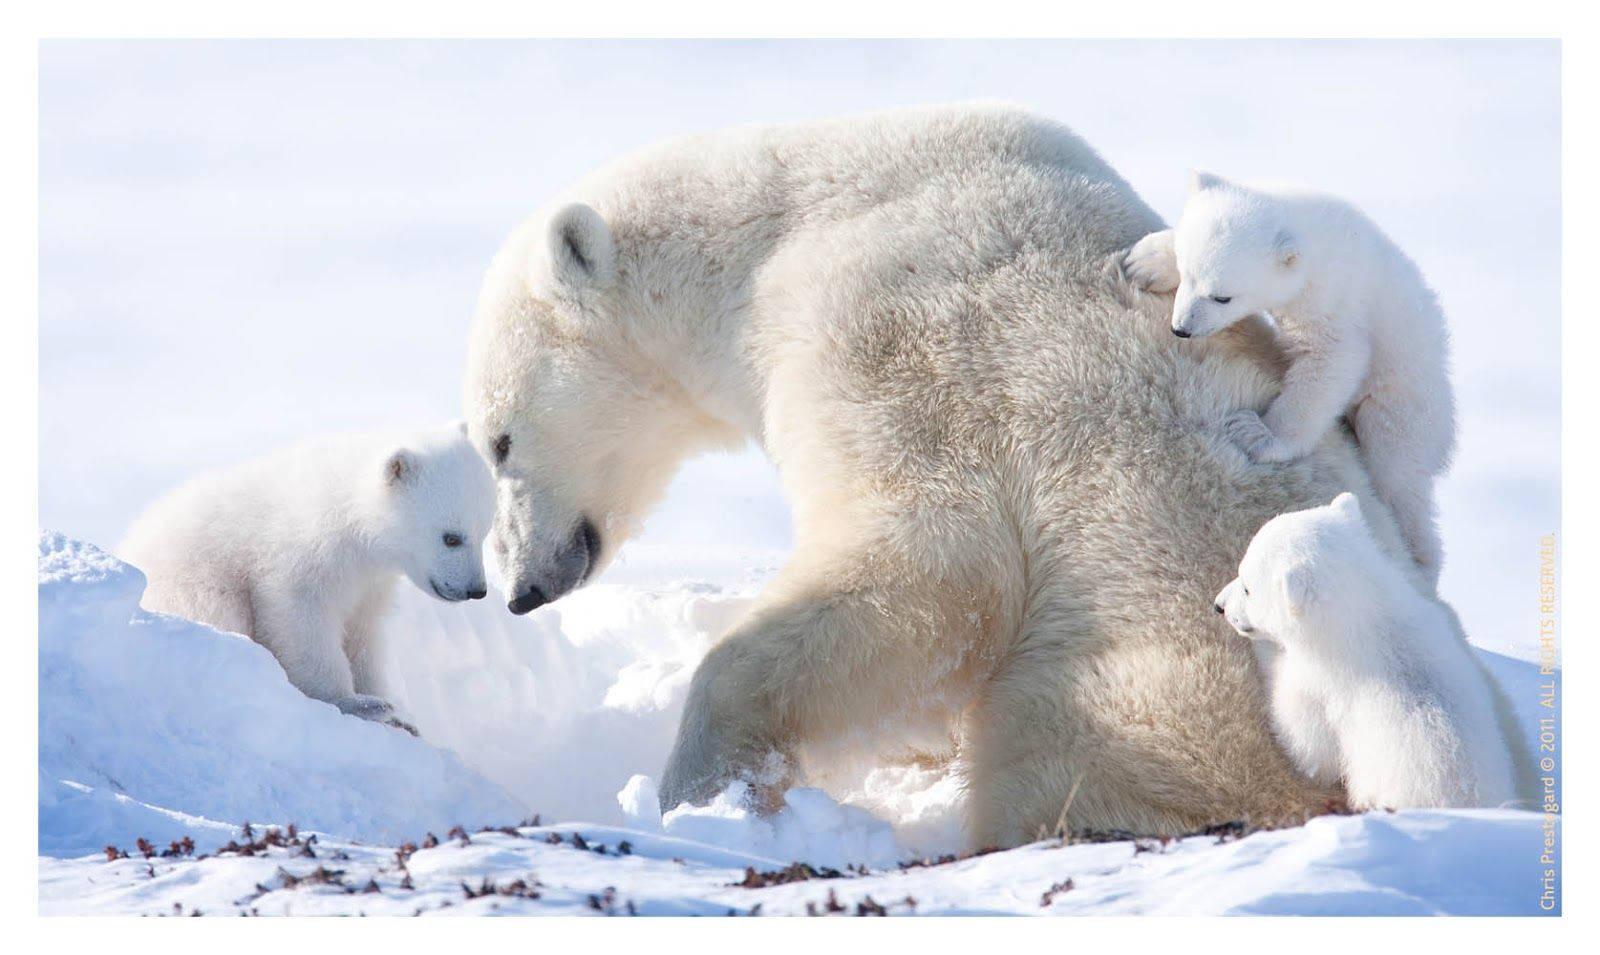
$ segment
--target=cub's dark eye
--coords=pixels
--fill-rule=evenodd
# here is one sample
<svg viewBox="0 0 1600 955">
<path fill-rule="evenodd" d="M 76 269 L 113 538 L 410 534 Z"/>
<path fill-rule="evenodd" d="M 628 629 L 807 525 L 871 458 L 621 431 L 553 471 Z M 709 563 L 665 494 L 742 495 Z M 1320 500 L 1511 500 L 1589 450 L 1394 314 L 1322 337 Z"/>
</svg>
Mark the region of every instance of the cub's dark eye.
<svg viewBox="0 0 1600 955">
<path fill-rule="evenodd" d="M 504 463 L 508 455 L 511 442 L 509 434 L 502 434 L 493 442 L 493 450 L 496 464 Z"/>
<path fill-rule="evenodd" d="M 1248 588 L 1241 585 L 1241 590 L 1244 595 L 1248 597 L 1249 593 Z"/>
<path fill-rule="evenodd" d="M 1210 297 L 1212 301 L 1218 304 L 1227 304 L 1232 301 L 1232 296 L 1211 295 Z"/>
<path fill-rule="evenodd" d="M 455 533 L 445 533 L 442 538 L 444 545 L 448 548 L 457 548 L 461 546 L 463 542 L 462 537 Z"/>
</svg>

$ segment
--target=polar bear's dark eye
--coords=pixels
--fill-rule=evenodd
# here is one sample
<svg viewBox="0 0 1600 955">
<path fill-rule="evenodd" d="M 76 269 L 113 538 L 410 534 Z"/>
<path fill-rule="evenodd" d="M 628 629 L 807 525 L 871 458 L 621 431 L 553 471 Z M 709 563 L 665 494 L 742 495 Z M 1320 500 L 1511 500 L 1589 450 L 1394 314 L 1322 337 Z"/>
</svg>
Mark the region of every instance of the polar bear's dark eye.
<svg viewBox="0 0 1600 955">
<path fill-rule="evenodd" d="M 1214 295 L 1210 297 L 1212 301 L 1218 304 L 1227 304 L 1233 300 L 1231 296 Z"/>
<path fill-rule="evenodd" d="M 444 545 L 448 548 L 457 548 L 461 546 L 463 542 L 462 537 L 455 533 L 445 533 L 442 538 Z"/>
<path fill-rule="evenodd" d="M 511 440 L 508 434 L 502 434 L 497 438 L 493 444 L 493 450 L 496 464 L 504 462 L 508 456 Z"/>
</svg>

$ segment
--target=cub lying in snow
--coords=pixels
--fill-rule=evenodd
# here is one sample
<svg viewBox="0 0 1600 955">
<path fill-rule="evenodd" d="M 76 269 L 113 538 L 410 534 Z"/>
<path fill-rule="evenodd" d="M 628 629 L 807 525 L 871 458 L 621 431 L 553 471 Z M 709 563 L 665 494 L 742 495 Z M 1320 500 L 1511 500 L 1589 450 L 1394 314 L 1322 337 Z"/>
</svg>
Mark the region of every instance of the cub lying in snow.
<svg viewBox="0 0 1600 955">
<path fill-rule="evenodd" d="M 1446 469 L 1454 447 L 1454 407 L 1447 367 L 1448 342 L 1444 316 L 1414 263 L 1353 205 L 1330 196 L 1300 191 L 1245 187 L 1199 172 L 1176 228 L 1149 235 L 1134 246 L 1124 262 L 1131 281 L 1153 292 L 1176 291 L 1171 328 L 1180 338 L 1207 336 L 1250 315 L 1268 312 L 1275 318 L 1291 360 L 1280 394 L 1262 416 L 1246 408 L 1225 422 L 1230 436 L 1255 461 L 1286 461 L 1309 453 L 1341 415 L 1347 414 L 1379 495 L 1390 507 L 1416 563 L 1436 585 L 1443 553 L 1436 526 L 1432 479 Z"/>
<path fill-rule="evenodd" d="M 250 636 L 277 656 L 290 681 L 306 695 L 335 704 L 344 712 L 414 731 L 380 695 L 380 625 L 398 572 L 406 575 L 417 587 L 449 602 L 483 597 L 487 591 L 480 547 L 492 520 L 495 489 L 485 464 L 466 439 L 463 425 L 453 425 L 398 441 L 385 437 L 346 437 L 303 446 L 193 479 L 153 504 L 135 523 L 117 553 L 148 576 L 143 606 Z"/>
<path fill-rule="evenodd" d="M 1250 542 L 1235 579 L 1216 597 L 1216 608 L 1239 633 L 1265 644 L 1260 655 L 1270 684 L 1272 717 L 1277 735 L 1297 766 L 1314 780 L 1331 784 L 1342 779 L 1353 809 L 1496 806 L 1514 801 L 1511 752 L 1497 722 L 1490 679 L 1455 633 L 1444 607 L 1416 591 L 1371 535 L 1355 497 L 1347 491 L 1327 505 L 1281 515 L 1267 522 Z"/>
</svg>

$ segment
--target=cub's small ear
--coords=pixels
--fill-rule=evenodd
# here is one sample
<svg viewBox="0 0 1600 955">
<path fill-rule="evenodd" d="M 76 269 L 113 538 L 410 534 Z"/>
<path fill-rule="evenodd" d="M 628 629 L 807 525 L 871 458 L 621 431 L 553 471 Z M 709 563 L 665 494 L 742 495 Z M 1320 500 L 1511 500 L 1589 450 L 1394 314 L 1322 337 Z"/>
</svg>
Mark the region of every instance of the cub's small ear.
<svg viewBox="0 0 1600 955">
<path fill-rule="evenodd" d="M 414 477 L 416 470 L 416 462 L 411 452 L 402 448 L 394 452 L 386 459 L 383 472 L 386 484 L 391 487 L 399 486 L 408 482 Z"/>
<path fill-rule="evenodd" d="M 1298 263 L 1300 256 L 1298 240 L 1285 229 L 1277 234 L 1274 241 L 1276 255 L 1281 266 L 1285 268 L 1291 268 Z"/>
<path fill-rule="evenodd" d="M 1335 510 L 1344 515 L 1360 519 L 1362 513 L 1358 498 L 1352 493 L 1347 491 L 1339 494 L 1332 500 L 1331 505 Z"/>
<path fill-rule="evenodd" d="M 604 284 L 612 278 L 615 262 L 615 246 L 609 227 L 602 216 L 590 206 L 582 203 L 572 203 L 559 210 L 550 221 L 548 236 L 549 257 L 556 281 L 570 287 Z"/>
<path fill-rule="evenodd" d="M 1299 615 L 1315 600 L 1314 574 L 1311 566 L 1304 562 L 1299 562 L 1287 568 L 1282 575 L 1281 583 L 1286 604 L 1292 614 Z"/>
<path fill-rule="evenodd" d="M 1190 170 L 1189 177 L 1190 193 L 1222 188 L 1230 184 L 1222 177 L 1212 173 L 1201 170 Z"/>
</svg>

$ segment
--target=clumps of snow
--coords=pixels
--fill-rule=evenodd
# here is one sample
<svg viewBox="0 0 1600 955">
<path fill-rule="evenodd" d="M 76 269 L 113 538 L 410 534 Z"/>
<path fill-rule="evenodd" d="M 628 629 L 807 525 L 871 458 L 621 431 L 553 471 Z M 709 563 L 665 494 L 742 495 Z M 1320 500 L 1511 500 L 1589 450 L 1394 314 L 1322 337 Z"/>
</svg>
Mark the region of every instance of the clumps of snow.
<svg viewBox="0 0 1600 955">
<path fill-rule="evenodd" d="M 627 824 L 631 827 L 647 831 L 659 831 L 662 827 L 662 815 L 659 804 L 658 788 L 651 777 L 635 773 L 616 796 Z"/>
<path fill-rule="evenodd" d="M 795 787 L 785 793 L 783 807 L 765 817 L 752 808 L 751 786 L 742 780 L 731 783 L 706 806 L 683 804 L 663 814 L 658 809 L 657 787 L 650 777 L 635 774 L 616 796 L 629 827 L 787 862 L 796 861 L 837 869 L 857 866 L 890 867 L 912 855 L 899 841 L 892 826 L 863 809 L 838 803 L 819 788 Z"/>
<path fill-rule="evenodd" d="M 222 843 L 240 820 L 279 821 L 365 840 L 385 840 L 466 820 L 514 822 L 526 815 L 526 805 L 461 763 L 457 757 L 393 729 L 348 716 L 295 690 L 269 651 L 242 637 L 137 608 L 144 575 L 99 549 L 49 532 L 39 537 L 39 849 L 44 853 L 72 856 L 142 836 L 162 844 L 189 834 L 203 847 Z"/>
<path fill-rule="evenodd" d="M 952 767 L 931 768 L 916 766 L 880 766 L 869 769 L 859 783 L 849 787 L 841 796 L 847 802 L 893 822 L 898 837 L 910 854 L 919 857 L 932 857 L 959 850 L 965 843 L 963 826 L 964 789 L 960 777 Z"/>
</svg>

